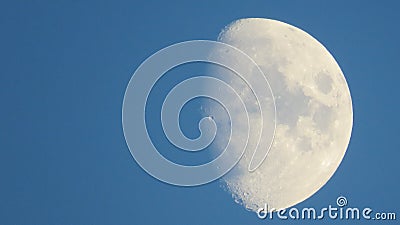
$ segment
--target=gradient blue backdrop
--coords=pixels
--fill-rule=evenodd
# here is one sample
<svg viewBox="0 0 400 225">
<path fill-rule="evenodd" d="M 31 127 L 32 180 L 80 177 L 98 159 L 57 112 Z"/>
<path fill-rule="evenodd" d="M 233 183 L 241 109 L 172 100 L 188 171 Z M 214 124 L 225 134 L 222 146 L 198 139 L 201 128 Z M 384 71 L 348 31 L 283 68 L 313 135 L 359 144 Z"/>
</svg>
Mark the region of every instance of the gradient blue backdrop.
<svg viewBox="0 0 400 225">
<path fill-rule="evenodd" d="M 36 224 L 47 225 L 130 224 L 202 225 L 247 224 L 287 224 L 286 220 L 260 221 L 255 215 L 234 202 L 229 194 L 221 189 L 219 182 L 193 188 L 176 187 L 162 183 L 147 175 L 133 160 L 125 143 L 121 123 L 121 107 L 125 88 L 133 72 L 142 61 L 156 51 L 173 43 L 195 39 L 215 39 L 222 28 L 233 20 L 246 17 L 260 17 L 276 19 L 292 24 L 310 33 L 328 48 L 342 67 L 352 94 L 354 109 L 354 127 L 350 145 L 343 161 L 333 177 L 324 187 L 297 207 L 314 206 L 318 208 L 333 204 L 339 195 L 346 195 L 351 206 L 369 207 L 379 211 L 394 211 L 400 214 L 399 173 L 400 168 L 399 123 L 399 39 L 400 4 L 396 1 L 373 2 L 365 1 L 202 1 L 0 1 L 0 225 L 23 225 Z M 293 221 L 298 224 L 316 224 L 312 221 Z M 341 224 L 355 224 L 341 220 Z M 320 223 L 333 223 L 326 220 Z"/>
</svg>

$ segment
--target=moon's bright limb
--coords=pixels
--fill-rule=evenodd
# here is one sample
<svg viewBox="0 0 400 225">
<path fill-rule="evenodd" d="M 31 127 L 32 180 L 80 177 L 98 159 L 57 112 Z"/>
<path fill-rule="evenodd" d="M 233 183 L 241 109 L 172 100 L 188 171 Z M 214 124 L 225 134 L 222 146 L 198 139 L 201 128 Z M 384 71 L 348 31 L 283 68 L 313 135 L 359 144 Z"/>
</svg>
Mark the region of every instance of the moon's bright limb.
<svg viewBox="0 0 400 225">
<path fill-rule="evenodd" d="M 271 208 L 280 209 L 292 206 L 308 198 L 321 188 L 330 178 L 338 167 L 346 151 L 350 138 L 353 120 L 352 103 L 350 93 L 344 76 L 336 61 L 323 45 L 311 36 L 298 28 L 282 22 L 266 19 L 239 19 L 227 26 L 219 36 L 219 41 L 232 45 L 248 54 L 260 67 L 269 81 L 275 98 L 277 121 L 274 140 L 268 156 L 258 169 L 249 173 L 248 168 L 253 152 L 246 152 L 236 168 L 224 178 L 226 184 L 236 201 L 241 203 L 247 208 L 255 211 L 266 204 Z M 231 76 L 228 82 L 237 90 L 243 90 L 240 94 L 242 98 L 251 100 L 255 98 L 249 89 L 239 80 Z M 259 125 L 260 118 L 253 115 L 250 109 L 251 125 L 255 126 Z M 230 112 L 234 119 L 240 120 L 246 116 L 240 113 Z M 241 141 L 244 133 L 232 138 L 233 146 Z M 249 145 L 254 145 L 257 141 L 250 138 Z M 216 119 L 218 123 L 227 125 L 226 121 Z M 223 146 L 226 140 L 215 140 Z M 237 104 L 234 98 L 230 104 Z"/>
</svg>

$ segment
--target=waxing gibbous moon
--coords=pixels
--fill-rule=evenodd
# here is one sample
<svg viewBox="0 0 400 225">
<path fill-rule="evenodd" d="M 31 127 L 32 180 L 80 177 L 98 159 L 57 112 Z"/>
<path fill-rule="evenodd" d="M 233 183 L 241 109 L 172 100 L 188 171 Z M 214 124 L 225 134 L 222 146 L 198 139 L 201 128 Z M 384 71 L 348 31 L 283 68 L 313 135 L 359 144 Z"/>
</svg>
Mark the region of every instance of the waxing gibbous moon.
<svg viewBox="0 0 400 225">
<path fill-rule="evenodd" d="M 253 152 L 246 151 L 236 167 L 223 178 L 227 188 L 236 201 L 250 210 L 256 211 L 265 204 L 277 210 L 290 207 L 307 199 L 320 189 L 331 177 L 338 167 L 346 151 L 350 139 L 353 120 L 352 102 L 349 89 L 344 76 L 338 64 L 333 57 L 323 45 L 305 31 L 288 24 L 279 21 L 267 19 L 250 18 L 235 21 L 226 27 L 219 36 L 219 41 L 233 46 L 241 50 L 253 59 L 266 76 L 272 90 L 276 107 L 276 124 L 275 135 L 269 153 L 259 168 L 249 173 L 248 168 Z M 255 100 L 250 89 L 240 80 L 232 77 L 224 79 L 239 92 L 241 98 L 250 101 Z M 260 118 L 250 110 L 249 114 L 251 126 L 260 126 Z M 246 115 L 235 112 L 229 112 L 232 120 L 244 120 Z M 230 138 L 233 143 L 242 141 L 247 134 L 240 133 Z M 215 115 L 216 123 L 223 127 L 229 123 Z M 222 147 L 226 145 L 227 140 L 221 139 L 215 142 Z M 255 145 L 257 140 L 252 139 L 250 133 L 249 146 Z M 237 100 L 232 99 L 231 105 L 237 104 Z M 251 73 L 243 76 L 252 76 Z M 272 117 L 270 122 L 275 121 Z"/>
</svg>

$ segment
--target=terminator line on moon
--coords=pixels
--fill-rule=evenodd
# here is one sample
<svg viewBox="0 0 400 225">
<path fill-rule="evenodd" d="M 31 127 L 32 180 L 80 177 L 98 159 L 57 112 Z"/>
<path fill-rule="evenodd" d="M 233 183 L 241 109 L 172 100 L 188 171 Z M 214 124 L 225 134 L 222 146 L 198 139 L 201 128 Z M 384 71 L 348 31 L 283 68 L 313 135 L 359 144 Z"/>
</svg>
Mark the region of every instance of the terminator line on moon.
<svg viewBox="0 0 400 225">
<path fill-rule="evenodd" d="M 237 47 L 253 59 L 262 70 L 271 86 L 274 95 L 276 107 L 276 125 L 275 136 L 268 155 L 259 168 L 252 172 L 247 171 L 253 152 L 246 151 L 242 158 L 233 170 L 223 178 L 227 188 L 232 194 L 236 201 L 248 209 L 255 211 L 267 204 L 269 208 L 277 210 L 290 207 L 308 198 L 320 189 L 331 177 L 338 167 L 346 151 L 350 139 L 353 120 L 352 102 L 349 89 L 344 76 L 339 66 L 333 57 L 323 45 L 310 35 L 300 29 L 285 23 L 268 19 L 250 18 L 235 21 L 226 27 L 221 33 L 218 41 Z M 230 77 L 227 82 L 236 90 L 242 90 L 240 94 L 242 99 L 252 101 L 253 97 L 250 90 L 244 86 L 241 80 Z M 240 113 L 230 112 L 233 120 L 240 120 L 247 116 Z M 215 122 L 223 126 L 227 123 L 224 118 L 214 114 Z M 250 111 L 251 123 L 256 126 L 260 122 L 258 117 Z M 241 142 L 241 136 L 248 135 L 240 132 L 230 140 L 234 142 Z M 224 146 L 227 140 L 216 140 L 217 145 Z M 256 140 L 250 136 L 249 145 L 255 144 Z M 236 100 L 232 99 L 230 104 L 235 104 Z M 223 72 L 217 70 L 223 78 Z M 210 92 L 217 91 L 210 88 Z"/>
</svg>

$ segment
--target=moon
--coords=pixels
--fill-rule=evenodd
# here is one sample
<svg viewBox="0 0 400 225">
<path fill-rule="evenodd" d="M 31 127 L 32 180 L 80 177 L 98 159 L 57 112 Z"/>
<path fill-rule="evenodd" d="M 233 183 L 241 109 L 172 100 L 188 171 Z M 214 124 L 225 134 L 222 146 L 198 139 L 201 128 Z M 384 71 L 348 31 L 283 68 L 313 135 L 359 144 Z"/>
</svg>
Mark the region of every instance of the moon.
<svg viewBox="0 0 400 225">
<path fill-rule="evenodd" d="M 326 48 L 308 33 L 296 27 L 276 20 L 255 18 L 235 20 L 219 34 L 218 41 L 231 45 L 241 50 L 254 60 L 266 77 L 273 92 L 276 109 L 276 125 L 274 138 L 269 153 L 261 165 L 253 172 L 248 172 L 248 166 L 254 152 L 246 151 L 236 167 L 223 178 L 226 189 L 231 192 L 235 201 L 241 204 L 249 210 L 255 211 L 267 204 L 269 209 L 279 210 L 290 207 L 303 201 L 318 191 L 332 176 L 337 169 L 344 156 L 350 140 L 353 121 L 352 101 L 346 80 L 338 64 Z M 222 70 L 215 69 L 217 76 L 223 77 L 234 89 L 238 90 L 242 100 L 249 102 L 255 101 L 251 91 L 242 81 Z M 224 147 L 227 141 L 233 142 L 233 146 L 243 140 L 246 135 L 243 131 L 238 133 L 229 140 L 222 138 L 215 140 L 216 146 Z M 260 118 L 252 110 L 248 110 L 251 126 L 260 126 Z M 225 118 L 214 115 L 216 123 L 225 130 L 229 123 Z M 231 119 L 241 121 L 247 116 L 237 112 L 230 112 Z M 248 145 L 253 146 L 258 142 L 250 135 Z M 237 104 L 237 100 L 233 99 L 229 104 Z M 252 76 L 251 73 L 243 76 Z M 208 90 L 212 92 L 218 90 Z"/>
</svg>

